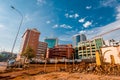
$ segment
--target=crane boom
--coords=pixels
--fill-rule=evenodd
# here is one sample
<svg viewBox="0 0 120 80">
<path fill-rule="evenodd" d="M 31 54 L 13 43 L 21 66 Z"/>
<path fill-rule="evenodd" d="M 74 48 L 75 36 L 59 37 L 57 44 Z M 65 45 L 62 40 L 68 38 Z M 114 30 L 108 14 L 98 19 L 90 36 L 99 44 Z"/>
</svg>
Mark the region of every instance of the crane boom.
<svg viewBox="0 0 120 80">
<path fill-rule="evenodd" d="M 107 32 L 105 32 L 92 38 L 93 39 L 97 37 L 100 37 L 107 34 L 120 29 L 120 27 L 115 29 L 114 29 Z"/>
</svg>

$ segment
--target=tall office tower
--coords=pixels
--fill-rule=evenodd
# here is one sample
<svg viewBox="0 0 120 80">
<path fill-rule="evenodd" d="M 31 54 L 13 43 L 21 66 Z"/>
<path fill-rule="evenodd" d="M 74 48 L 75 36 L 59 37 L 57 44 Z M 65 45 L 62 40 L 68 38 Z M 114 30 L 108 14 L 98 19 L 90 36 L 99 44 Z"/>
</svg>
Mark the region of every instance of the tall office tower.
<svg viewBox="0 0 120 80">
<path fill-rule="evenodd" d="M 39 43 L 37 52 L 36 57 L 39 59 L 44 59 L 46 55 L 47 51 L 47 43 L 46 42 L 42 42 L 40 41 Z"/>
<path fill-rule="evenodd" d="M 77 34 L 73 36 L 73 45 L 74 47 L 78 46 L 78 43 L 82 41 L 86 41 L 87 39 L 85 34 Z"/>
<path fill-rule="evenodd" d="M 38 44 L 39 46 L 39 38 L 40 32 L 35 28 L 31 29 L 27 29 L 23 35 L 22 38 L 22 44 L 21 49 L 21 53 L 25 51 L 25 50 L 28 46 L 32 48 L 33 49 L 35 54 L 37 54 Z"/>
<path fill-rule="evenodd" d="M 58 45 L 58 39 L 56 38 L 46 38 L 44 41 L 48 44 L 48 48 L 52 48 L 57 45 Z"/>
</svg>

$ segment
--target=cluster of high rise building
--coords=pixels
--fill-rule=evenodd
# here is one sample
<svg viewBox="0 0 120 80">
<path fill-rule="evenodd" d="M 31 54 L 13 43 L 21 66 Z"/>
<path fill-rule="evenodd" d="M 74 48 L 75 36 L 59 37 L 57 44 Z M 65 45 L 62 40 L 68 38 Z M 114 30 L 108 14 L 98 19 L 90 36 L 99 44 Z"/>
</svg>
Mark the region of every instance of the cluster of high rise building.
<svg viewBox="0 0 120 80">
<path fill-rule="evenodd" d="M 39 41 L 40 33 L 37 29 L 33 28 L 35 29 L 27 29 L 23 35 L 22 37 L 22 41 L 21 52 L 22 54 L 28 46 L 32 48 L 34 50 L 34 54 L 36 54 L 36 58 L 42 59 L 49 58 L 58 58 L 62 59 L 64 58 L 68 59 L 72 59 L 73 57 L 77 59 L 88 59 L 95 58 L 95 54 L 96 50 L 100 51 L 100 48 L 103 46 L 104 42 L 102 38 L 98 38 L 91 40 L 87 40 L 87 36 L 86 38 L 85 34 L 78 34 L 73 36 L 73 47 L 72 44 L 59 44 L 58 42 L 58 38 L 45 38 L 44 41 L 45 42 Z"/>
<path fill-rule="evenodd" d="M 32 48 L 34 50 L 34 54 L 36 54 L 36 58 L 40 59 L 51 58 L 56 58 L 56 57 L 61 59 L 64 58 L 70 58 L 68 59 L 72 58 L 74 51 L 73 46 L 72 48 L 72 44 L 70 44 L 62 45 L 58 44 L 58 39 L 56 38 L 45 38 L 44 41 L 45 42 L 39 41 L 40 33 L 37 29 L 33 28 L 35 29 L 27 29 L 23 35 L 22 38 L 21 52 L 19 53 L 23 53 L 28 46 Z"/>
</svg>

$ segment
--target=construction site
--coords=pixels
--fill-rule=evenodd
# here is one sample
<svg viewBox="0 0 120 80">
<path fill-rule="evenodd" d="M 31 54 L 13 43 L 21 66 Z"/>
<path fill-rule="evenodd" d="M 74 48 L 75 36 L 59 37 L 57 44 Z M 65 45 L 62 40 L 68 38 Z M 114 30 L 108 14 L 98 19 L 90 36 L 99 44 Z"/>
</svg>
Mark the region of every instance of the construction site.
<svg viewBox="0 0 120 80">
<path fill-rule="evenodd" d="M 78 45 L 77 49 L 78 53 L 78 58 L 82 58 L 77 60 L 73 57 L 70 61 L 70 59 L 58 60 L 60 59 L 56 57 L 53 59 L 46 59 L 42 61 L 44 62 L 37 62 L 23 63 L 22 67 L 19 62 L 19 61 L 15 63 L 15 65 L 8 67 L 3 67 L 8 64 L 4 62 L 3 64 L 1 61 L 0 72 L 0 80 L 120 80 L 120 42 L 116 42 L 112 40 L 110 46 L 107 45 L 103 46 L 103 42 L 102 38 L 94 38 L 96 39 L 87 41 L 79 42 Z M 114 31 L 120 29 L 120 28 L 118 28 L 111 31 L 105 33 L 98 36 L 96 37 L 99 37 Z M 11 56 L 7 56 L 6 59 L 10 57 Z M 2 61 L 2 58 L 1 59 Z"/>
<path fill-rule="evenodd" d="M 118 64 L 116 64 L 116 59 L 113 58 L 115 57 L 111 57 L 111 61 L 109 62 L 104 62 L 103 56 L 100 56 L 98 51 L 96 51 L 96 59 L 95 59 L 96 61 L 91 63 L 91 62 L 84 61 L 76 62 L 74 60 L 71 62 L 64 62 L 60 63 L 56 61 L 57 62 L 52 63 L 48 63 L 45 61 L 46 62 L 39 64 L 41 63 L 36 63 L 32 64 L 26 63 L 24 67 L 20 68 L 22 67 L 15 67 L 15 66 L 11 68 L 8 69 L 8 68 L 3 71 L 1 69 L 0 76 L 0 80 L 119 80 L 120 78 L 120 65 Z M 88 76 L 90 77 L 87 77 Z"/>
<path fill-rule="evenodd" d="M 30 64 L 25 68 L 14 68 L 1 72 L 0 73 L 0 80 L 119 80 L 120 78 L 120 65 L 113 64 L 112 62 L 112 64 L 102 63 L 100 66 L 98 61 L 97 65 L 96 63 L 89 63 L 81 62 L 79 63 L 72 63 L 60 64 L 54 63 L 56 64 Z M 86 77 L 89 75 L 91 77 Z"/>
</svg>

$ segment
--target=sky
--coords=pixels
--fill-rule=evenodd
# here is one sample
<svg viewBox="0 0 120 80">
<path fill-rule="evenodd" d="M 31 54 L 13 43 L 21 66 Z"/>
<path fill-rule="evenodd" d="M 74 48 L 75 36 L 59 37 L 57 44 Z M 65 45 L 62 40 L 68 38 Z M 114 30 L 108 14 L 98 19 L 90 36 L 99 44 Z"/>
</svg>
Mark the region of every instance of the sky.
<svg viewBox="0 0 120 80">
<path fill-rule="evenodd" d="M 20 32 L 17 39 L 14 50 L 13 52 L 14 52 L 18 53 L 20 49 L 22 38 L 23 33 L 24 33 L 27 28 L 36 28 L 41 32 L 39 41 L 43 41 L 47 37 L 57 37 L 59 40 L 59 44 L 72 44 L 72 37 L 77 34 L 84 33 L 87 37 L 87 39 L 91 40 L 92 38 L 96 36 L 104 33 L 108 31 L 113 30 L 117 28 L 120 28 L 120 0 L 0 0 L 0 51 L 4 51 L 3 50 L 7 51 L 11 51 L 15 37 L 19 27 L 21 19 L 21 15 L 16 11 L 10 7 L 11 5 L 13 6 L 22 13 L 23 17 L 24 17 L 23 22 L 20 29 Z M 110 39 L 120 40 L 120 33 L 119 35 L 120 30 L 117 30 L 115 31 L 105 35 L 103 35 L 103 39 L 107 40 Z"/>
</svg>

